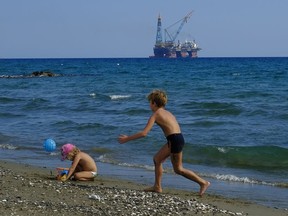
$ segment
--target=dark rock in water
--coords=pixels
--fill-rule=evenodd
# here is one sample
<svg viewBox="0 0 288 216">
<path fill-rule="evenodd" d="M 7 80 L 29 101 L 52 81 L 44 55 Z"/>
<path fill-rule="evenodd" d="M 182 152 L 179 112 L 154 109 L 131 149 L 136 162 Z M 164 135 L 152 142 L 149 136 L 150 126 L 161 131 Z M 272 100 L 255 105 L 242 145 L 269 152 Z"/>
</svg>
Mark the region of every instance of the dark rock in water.
<svg viewBox="0 0 288 216">
<path fill-rule="evenodd" d="M 48 70 L 44 70 L 42 71 L 37 71 L 30 73 L 32 74 L 24 75 L 0 75 L 0 78 L 24 78 L 41 77 L 53 77 L 64 76 L 60 74 L 57 74 Z"/>
<path fill-rule="evenodd" d="M 59 74 L 56 74 L 50 71 L 36 71 L 32 73 L 31 76 L 34 77 L 52 77 L 59 76 Z"/>
</svg>

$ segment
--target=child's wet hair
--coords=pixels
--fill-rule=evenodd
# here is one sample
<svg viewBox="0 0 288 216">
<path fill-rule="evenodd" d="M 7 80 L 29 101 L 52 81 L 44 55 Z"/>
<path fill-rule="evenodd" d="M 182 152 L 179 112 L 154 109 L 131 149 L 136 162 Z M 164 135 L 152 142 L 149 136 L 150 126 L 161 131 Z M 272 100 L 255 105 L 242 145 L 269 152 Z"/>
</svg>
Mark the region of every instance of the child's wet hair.
<svg viewBox="0 0 288 216">
<path fill-rule="evenodd" d="M 164 90 L 155 89 L 157 90 L 153 90 L 147 97 L 149 102 L 155 103 L 158 107 L 165 107 L 165 104 L 166 106 L 168 100 L 167 95 Z"/>
</svg>

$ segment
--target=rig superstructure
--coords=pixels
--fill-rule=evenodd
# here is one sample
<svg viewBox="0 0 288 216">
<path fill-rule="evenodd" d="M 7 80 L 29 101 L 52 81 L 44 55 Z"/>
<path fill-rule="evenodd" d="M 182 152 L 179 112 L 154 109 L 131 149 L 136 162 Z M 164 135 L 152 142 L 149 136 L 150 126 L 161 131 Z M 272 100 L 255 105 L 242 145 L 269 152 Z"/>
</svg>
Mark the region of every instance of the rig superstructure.
<svg viewBox="0 0 288 216">
<path fill-rule="evenodd" d="M 175 23 L 164 29 L 164 40 L 163 42 L 162 35 L 162 24 L 161 17 L 159 14 L 157 25 L 156 43 L 153 49 L 154 51 L 154 56 L 149 57 L 156 58 L 194 58 L 198 57 L 197 52 L 201 50 L 196 43 L 195 40 L 191 41 L 186 41 L 182 44 L 178 39 L 177 43 L 175 42 L 177 37 L 182 29 L 184 25 L 192 15 L 192 11 L 186 15 L 186 16 Z M 169 32 L 170 28 L 180 23 L 180 25 L 177 30 L 176 33 L 173 34 Z"/>
</svg>

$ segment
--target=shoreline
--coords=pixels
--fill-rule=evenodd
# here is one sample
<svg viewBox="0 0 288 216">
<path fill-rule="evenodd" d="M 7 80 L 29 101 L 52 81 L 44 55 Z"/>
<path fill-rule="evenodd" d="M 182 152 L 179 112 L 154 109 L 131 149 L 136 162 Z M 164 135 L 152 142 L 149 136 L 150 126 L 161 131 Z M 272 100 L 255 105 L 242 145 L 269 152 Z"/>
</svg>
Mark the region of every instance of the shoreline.
<svg viewBox="0 0 288 216">
<path fill-rule="evenodd" d="M 228 198 L 216 195 L 209 194 L 209 188 L 203 197 L 199 197 L 198 193 L 179 189 L 167 188 L 161 194 L 142 191 L 148 185 L 139 184 L 129 180 L 118 179 L 117 177 L 100 175 L 92 182 L 80 182 L 70 181 L 62 183 L 56 180 L 56 171 L 50 168 L 44 167 L 43 168 L 30 165 L 4 161 L 0 161 L 0 178 L 1 182 L 0 203 L 0 210 L 3 215 L 71 215 L 133 215 L 220 215 L 260 215 L 265 216 L 278 215 L 276 216 L 288 215 L 288 211 L 284 209 L 278 209 L 264 206 L 243 200 Z"/>
</svg>

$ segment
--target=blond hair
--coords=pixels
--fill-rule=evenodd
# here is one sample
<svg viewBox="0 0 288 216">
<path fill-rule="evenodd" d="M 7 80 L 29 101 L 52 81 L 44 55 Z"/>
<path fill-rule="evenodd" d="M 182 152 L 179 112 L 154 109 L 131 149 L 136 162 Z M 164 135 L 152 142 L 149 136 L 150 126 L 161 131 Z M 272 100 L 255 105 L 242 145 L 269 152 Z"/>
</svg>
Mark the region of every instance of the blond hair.
<svg viewBox="0 0 288 216">
<path fill-rule="evenodd" d="M 72 160 L 74 160 L 75 156 L 80 152 L 80 148 L 79 150 L 76 146 L 72 149 L 74 150 L 71 150 L 67 156 L 67 159 Z"/>
<path fill-rule="evenodd" d="M 168 98 L 166 93 L 162 90 L 156 89 L 157 90 L 153 90 L 147 97 L 149 102 L 155 103 L 158 107 L 165 107 L 166 103 L 167 105 Z"/>
</svg>

